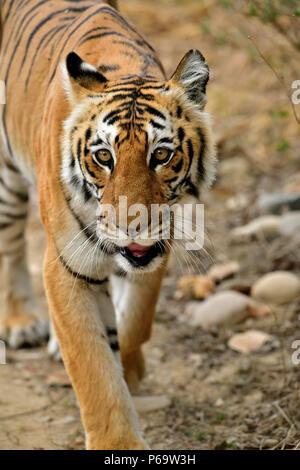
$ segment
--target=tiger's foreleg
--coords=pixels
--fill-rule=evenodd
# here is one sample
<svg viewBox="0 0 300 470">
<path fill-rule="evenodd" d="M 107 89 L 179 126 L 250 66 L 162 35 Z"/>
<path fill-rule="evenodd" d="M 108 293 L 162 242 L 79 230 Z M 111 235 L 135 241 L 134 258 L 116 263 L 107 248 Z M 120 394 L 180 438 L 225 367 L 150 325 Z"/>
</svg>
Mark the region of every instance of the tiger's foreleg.
<svg viewBox="0 0 300 470">
<path fill-rule="evenodd" d="M 129 392 L 123 377 L 121 365 L 115 355 L 117 349 L 113 308 L 108 292 L 105 280 L 99 285 L 92 285 L 81 279 L 76 279 L 57 258 L 57 253 L 54 243 L 49 240 L 44 267 L 44 277 L 52 321 L 59 341 L 64 362 L 74 387 L 79 403 L 83 422 L 86 432 L 88 449 L 109 450 L 146 449 L 147 447 L 139 432 L 136 414 L 131 399 Z"/>
<path fill-rule="evenodd" d="M 23 178 L 13 164 L 3 161 L 0 170 L 0 220 L 1 288 L 3 298 L 0 311 L 0 338 L 6 341 L 10 347 L 16 348 L 26 344 L 35 345 L 44 340 L 48 332 L 47 323 L 36 316 L 37 311 L 30 277 L 27 266 L 25 240 L 24 236 L 28 207 L 28 190 Z"/>
<path fill-rule="evenodd" d="M 139 386 L 139 382 L 145 374 L 145 364 L 141 345 L 150 338 L 151 333 L 151 329 L 164 271 L 164 267 L 161 268 L 155 272 L 138 276 L 134 278 L 128 276 L 123 278 L 114 276 L 113 281 L 114 302 L 116 307 L 118 328 L 118 335 L 125 378 L 131 392 L 133 393 L 137 392 Z"/>
</svg>

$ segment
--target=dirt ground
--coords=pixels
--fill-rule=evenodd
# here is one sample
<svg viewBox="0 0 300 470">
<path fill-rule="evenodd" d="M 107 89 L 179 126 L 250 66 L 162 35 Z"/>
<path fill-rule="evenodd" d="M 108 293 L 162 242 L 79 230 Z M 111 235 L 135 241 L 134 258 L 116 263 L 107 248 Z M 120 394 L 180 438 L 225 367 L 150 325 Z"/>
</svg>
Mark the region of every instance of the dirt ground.
<svg viewBox="0 0 300 470">
<path fill-rule="evenodd" d="M 220 162 L 218 179 L 209 194 L 204 197 L 208 252 L 201 255 L 196 271 L 204 272 L 212 262 L 238 261 L 241 266 L 240 274 L 218 286 L 219 291 L 239 284 L 246 293 L 258 277 L 268 272 L 281 269 L 300 274 L 299 246 L 287 238 L 276 236 L 270 240 L 259 238 L 244 244 L 233 244 L 230 235 L 232 229 L 248 222 L 257 215 L 256 200 L 264 191 L 276 191 L 295 185 L 300 189 L 300 154 L 299 131 L 284 89 L 259 54 L 249 36 L 253 38 L 257 47 L 278 66 L 284 68 L 287 82 L 292 76 L 294 62 L 298 59 L 285 40 L 268 26 L 231 8 L 231 2 L 181 0 L 121 0 L 121 10 L 148 38 L 156 48 L 168 73 L 172 73 L 183 54 L 191 48 L 199 48 L 209 63 L 212 73 L 208 94 L 209 100 L 208 109 L 214 116 Z M 300 338 L 300 300 L 272 309 L 272 314 L 258 319 L 250 318 L 234 326 L 205 331 L 188 325 L 184 314 L 185 300 L 176 298 L 176 283 L 179 276 L 190 269 L 183 261 L 176 269 L 170 269 L 165 279 L 150 343 L 145 346 L 148 371 L 140 390 L 140 396 L 167 396 L 170 402 L 157 411 L 140 412 L 141 427 L 150 447 L 157 449 L 300 449 L 300 365 L 292 365 L 292 342 Z M 84 449 L 84 435 L 74 394 L 61 373 L 63 366 L 50 360 L 45 347 L 7 352 L 7 365 L 0 365 L 0 449 Z M 42 284 L 42 262 L 45 240 L 34 202 L 28 232 L 30 266 L 43 317 L 48 314 Z M 255 353 L 244 355 L 231 350 L 227 343 L 232 334 L 254 328 L 271 334 L 271 340 Z"/>
</svg>

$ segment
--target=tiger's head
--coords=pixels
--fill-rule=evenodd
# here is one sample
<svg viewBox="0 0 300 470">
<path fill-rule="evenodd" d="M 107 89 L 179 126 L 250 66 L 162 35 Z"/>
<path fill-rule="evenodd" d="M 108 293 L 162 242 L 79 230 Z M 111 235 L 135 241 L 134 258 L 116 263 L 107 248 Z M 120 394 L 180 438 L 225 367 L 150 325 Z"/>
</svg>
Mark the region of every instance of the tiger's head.
<svg viewBox="0 0 300 470">
<path fill-rule="evenodd" d="M 95 221 L 95 233 L 109 254 L 114 255 L 118 265 L 125 271 L 150 271 L 156 269 L 161 263 L 170 246 L 170 240 L 163 237 L 164 229 L 161 214 L 153 232 L 151 208 L 156 205 L 168 207 L 185 202 L 187 195 L 198 201 L 200 191 L 211 184 L 214 176 L 215 154 L 209 119 L 204 110 L 206 102 L 206 87 L 209 77 L 209 69 L 202 54 L 196 50 L 192 50 L 184 56 L 170 80 L 164 82 L 151 77 L 129 76 L 111 82 L 95 67 L 85 62 L 74 52 L 68 55 L 65 68 L 66 90 L 73 110 L 65 122 L 62 148 L 64 156 L 62 174 L 65 181 L 91 222 Z M 148 215 L 136 223 L 137 213 L 133 214 L 131 207 L 145 207 Z M 112 207 L 116 217 L 107 214 L 107 207 Z M 169 229 L 173 230 L 174 220 L 171 220 Z M 120 208 L 126 200 L 126 210 Z M 152 229 L 149 237 L 150 225 Z"/>
</svg>

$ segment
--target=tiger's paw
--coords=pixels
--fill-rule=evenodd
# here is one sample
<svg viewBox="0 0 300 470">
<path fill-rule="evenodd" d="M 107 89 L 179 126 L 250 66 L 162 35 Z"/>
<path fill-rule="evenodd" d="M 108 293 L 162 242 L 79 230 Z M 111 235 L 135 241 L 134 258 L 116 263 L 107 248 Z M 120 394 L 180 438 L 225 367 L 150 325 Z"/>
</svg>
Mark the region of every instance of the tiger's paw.
<svg viewBox="0 0 300 470">
<path fill-rule="evenodd" d="M 19 314 L 15 314 L 6 316 L 0 320 L 0 339 L 4 340 L 10 348 L 15 349 L 25 346 L 37 346 L 44 342 L 48 336 L 49 332 L 48 322 L 31 314 Z"/>
<path fill-rule="evenodd" d="M 110 439 L 106 441 L 99 441 L 92 439 L 87 435 L 86 449 L 89 450 L 150 450 L 150 448 L 146 441 L 141 437 L 139 438 L 122 440 L 118 439 L 114 440 L 115 439 Z"/>
</svg>

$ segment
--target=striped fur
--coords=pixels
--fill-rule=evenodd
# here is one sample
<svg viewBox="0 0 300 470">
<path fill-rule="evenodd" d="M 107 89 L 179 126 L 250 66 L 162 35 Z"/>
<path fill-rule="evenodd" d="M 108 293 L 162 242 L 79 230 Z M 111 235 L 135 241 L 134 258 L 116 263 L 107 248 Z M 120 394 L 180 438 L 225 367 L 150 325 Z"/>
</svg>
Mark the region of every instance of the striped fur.
<svg viewBox="0 0 300 470">
<path fill-rule="evenodd" d="M 145 370 L 141 346 L 150 336 L 152 320 L 168 255 L 168 245 L 155 238 L 149 241 L 131 238 L 127 225 L 119 226 L 127 236 L 127 242 L 112 241 L 103 222 L 103 204 L 111 204 L 119 214 L 121 197 L 127 196 L 128 205 L 139 203 L 149 208 L 154 203 L 173 205 L 182 202 L 187 195 L 199 199 L 200 191 L 211 183 L 214 173 L 214 149 L 209 120 L 204 110 L 206 85 L 209 77 L 208 66 L 200 52 L 192 49 L 181 61 L 171 79 L 167 80 L 160 62 L 153 48 L 117 10 L 115 1 L 105 2 L 94 0 L 1 0 L 0 77 L 6 84 L 6 105 L 0 105 L 0 249 L 6 299 L 0 317 L 0 334 L 13 348 L 27 343 L 35 345 L 47 336 L 47 327 L 37 316 L 32 287 L 26 264 L 24 234 L 28 204 L 28 188 L 31 183 L 37 187 L 41 217 L 47 236 L 47 249 L 44 266 L 44 279 L 53 328 L 49 349 L 54 356 L 58 356 L 58 344 L 79 401 L 89 449 L 147 449 L 139 430 L 137 419 L 127 386 L 134 391 Z M 147 255 L 143 261 L 126 255 L 132 242 L 147 245 Z M 164 149 L 165 160 L 159 160 L 156 156 L 159 149 Z M 103 151 L 108 160 L 100 159 Z"/>
</svg>

